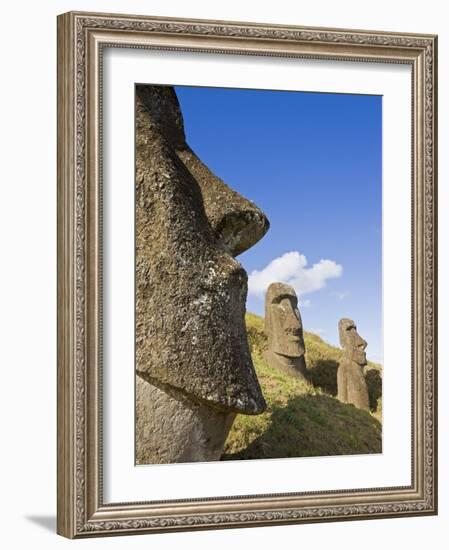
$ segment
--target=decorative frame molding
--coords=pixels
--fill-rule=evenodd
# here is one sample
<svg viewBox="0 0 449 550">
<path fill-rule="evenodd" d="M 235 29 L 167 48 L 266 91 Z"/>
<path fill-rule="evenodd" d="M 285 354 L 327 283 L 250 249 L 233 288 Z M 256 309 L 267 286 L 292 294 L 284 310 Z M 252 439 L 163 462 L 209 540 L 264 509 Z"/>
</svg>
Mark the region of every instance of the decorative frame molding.
<svg viewBox="0 0 449 550">
<path fill-rule="evenodd" d="M 57 529 L 59 534 L 72 538 L 100 535 L 266 525 L 437 514 L 436 369 L 437 365 L 437 198 L 436 183 L 437 36 L 427 35 L 312 28 L 245 23 L 70 12 L 58 17 L 58 514 Z M 413 282 L 412 481 L 411 486 L 404 487 L 214 498 L 141 503 L 104 504 L 102 499 L 101 326 L 101 120 L 102 50 L 104 46 L 163 49 L 214 53 L 378 62 L 409 64 L 412 68 L 413 178 L 412 278 Z"/>
</svg>

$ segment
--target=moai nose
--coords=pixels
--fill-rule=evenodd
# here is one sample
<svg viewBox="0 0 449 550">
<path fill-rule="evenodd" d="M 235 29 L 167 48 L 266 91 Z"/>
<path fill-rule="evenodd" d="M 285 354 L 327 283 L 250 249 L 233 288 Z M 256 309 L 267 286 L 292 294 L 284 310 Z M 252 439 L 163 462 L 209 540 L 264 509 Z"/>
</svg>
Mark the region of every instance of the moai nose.
<svg viewBox="0 0 449 550">
<path fill-rule="evenodd" d="M 219 244 L 234 257 L 246 251 L 262 238 L 269 228 L 269 222 L 265 214 L 253 203 L 232 189 L 205 166 L 192 150 L 188 147 L 176 153 L 200 185 L 203 198 L 205 212 Z"/>
<path fill-rule="evenodd" d="M 365 350 L 367 346 L 367 342 L 359 335 L 358 336 L 358 344 L 357 344 L 360 349 Z"/>
</svg>

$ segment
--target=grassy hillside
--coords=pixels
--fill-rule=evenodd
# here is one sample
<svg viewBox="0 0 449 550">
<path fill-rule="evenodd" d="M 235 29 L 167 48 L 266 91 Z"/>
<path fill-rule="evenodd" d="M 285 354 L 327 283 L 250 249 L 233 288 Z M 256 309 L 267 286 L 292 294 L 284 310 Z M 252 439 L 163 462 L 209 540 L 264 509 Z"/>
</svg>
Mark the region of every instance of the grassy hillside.
<svg viewBox="0 0 449 550">
<path fill-rule="evenodd" d="M 337 391 L 336 374 L 342 350 L 331 346 L 314 334 L 305 333 L 306 355 L 308 370 L 308 383 L 270 367 L 263 358 L 263 352 L 266 347 L 266 337 L 263 330 L 263 319 L 249 312 L 246 318 L 248 338 L 255 367 L 268 407 L 264 414 L 255 416 L 238 415 L 226 443 L 223 459 L 269 458 L 372 453 L 381 452 L 381 366 L 371 363 L 367 367 L 367 377 L 372 413 L 363 412 L 351 405 L 340 403 L 335 397 Z"/>
</svg>

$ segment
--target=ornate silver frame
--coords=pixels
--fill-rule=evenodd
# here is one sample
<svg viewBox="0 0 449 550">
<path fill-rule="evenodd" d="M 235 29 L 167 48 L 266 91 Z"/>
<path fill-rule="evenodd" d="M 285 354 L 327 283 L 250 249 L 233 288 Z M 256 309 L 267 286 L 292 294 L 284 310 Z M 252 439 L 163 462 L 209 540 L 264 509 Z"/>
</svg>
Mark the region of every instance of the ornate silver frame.
<svg viewBox="0 0 449 550">
<path fill-rule="evenodd" d="M 437 37 L 432 35 L 409 34 L 267 25 L 261 24 L 70 12 L 58 17 L 58 512 L 57 529 L 59 534 L 72 538 L 106 535 L 286 524 L 295 523 L 437 514 L 436 370 L 437 366 L 437 288 L 436 177 Z M 101 70 L 102 48 L 106 46 L 149 48 L 249 55 L 282 56 L 410 64 L 412 69 L 413 179 L 412 276 L 413 282 L 412 455 L 412 485 L 405 487 L 383 488 L 279 495 L 259 495 L 141 503 L 104 504 L 102 497 L 101 396 L 101 182 Z"/>
</svg>

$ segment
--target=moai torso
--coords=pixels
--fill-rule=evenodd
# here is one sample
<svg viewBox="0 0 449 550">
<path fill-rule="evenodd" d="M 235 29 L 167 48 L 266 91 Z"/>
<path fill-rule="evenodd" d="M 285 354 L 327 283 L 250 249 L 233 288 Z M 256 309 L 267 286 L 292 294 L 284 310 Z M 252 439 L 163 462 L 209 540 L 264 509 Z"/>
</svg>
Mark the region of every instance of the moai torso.
<svg viewBox="0 0 449 550">
<path fill-rule="evenodd" d="M 369 411 L 369 399 L 367 387 L 363 369 L 366 364 L 366 357 L 365 350 L 367 343 L 359 336 L 355 323 L 349 319 L 342 319 L 339 323 L 339 332 L 340 340 L 343 350 L 343 356 L 337 371 L 337 375 L 338 399 L 344 403 L 352 404 L 363 410 Z"/>
<path fill-rule="evenodd" d="M 306 374 L 305 349 L 302 322 L 299 310 L 297 297 L 294 289 L 289 285 L 277 282 L 270 285 L 265 296 L 265 330 L 267 337 L 267 349 L 265 353 L 265 358 L 270 366 L 278 369 L 300 378 L 304 379 Z"/>
</svg>

